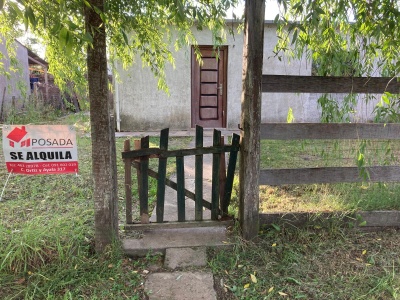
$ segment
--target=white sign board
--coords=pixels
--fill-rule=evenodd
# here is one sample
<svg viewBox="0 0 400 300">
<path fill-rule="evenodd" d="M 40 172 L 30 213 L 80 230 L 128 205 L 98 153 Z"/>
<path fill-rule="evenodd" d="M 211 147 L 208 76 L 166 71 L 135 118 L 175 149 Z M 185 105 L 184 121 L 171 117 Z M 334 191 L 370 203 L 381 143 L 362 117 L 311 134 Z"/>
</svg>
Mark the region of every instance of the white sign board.
<svg viewBox="0 0 400 300">
<path fill-rule="evenodd" d="M 75 131 L 72 126 L 62 125 L 3 125 L 3 148 L 5 160 L 8 172 L 12 173 L 36 175 L 39 174 L 53 174 L 78 173 L 78 159 L 76 137 Z"/>
</svg>

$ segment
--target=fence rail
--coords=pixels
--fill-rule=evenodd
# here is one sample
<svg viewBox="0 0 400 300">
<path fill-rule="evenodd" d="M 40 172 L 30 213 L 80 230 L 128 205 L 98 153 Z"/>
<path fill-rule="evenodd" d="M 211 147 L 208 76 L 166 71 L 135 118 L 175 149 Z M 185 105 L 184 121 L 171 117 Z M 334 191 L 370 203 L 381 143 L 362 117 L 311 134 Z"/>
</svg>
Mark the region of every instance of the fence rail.
<svg viewBox="0 0 400 300">
<path fill-rule="evenodd" d="M 369 139 L 386 140 L 400 140 L 400 124 L 362 124 L 358 123 L 348 124 L 335 124 L 331 123 L 327 124 L 311 123 L 271 123 L 261 125 L 261 139 L 278 140 L 336 139 L 334 140 L 346 139 L 365 140 Z M 369 177 L 361 176 L 359 167 L 332 167 L 310 168 L 282 169 L 266 169 L 260 171 L 259 185 L 268 185 L 299 184 L 326 183 L 353 182 L 361 182 L 366 180 L 370 182 L 400 182 L 400 166 L 372 166 L 370 167 L 365 167 L 362 173 Z"/>
<path fill-rule="evenodd" d="M 313 76 L 298 76 L 276 75 L 263 75 L 262 82 L 262 92 L 265 93 L 327 93 L 380 93 L 389 92 L 395 94 L 400 94 L 400 82 L 397 77 L 392 78 L 388 77 L 335 77 Z"/>
</svg>

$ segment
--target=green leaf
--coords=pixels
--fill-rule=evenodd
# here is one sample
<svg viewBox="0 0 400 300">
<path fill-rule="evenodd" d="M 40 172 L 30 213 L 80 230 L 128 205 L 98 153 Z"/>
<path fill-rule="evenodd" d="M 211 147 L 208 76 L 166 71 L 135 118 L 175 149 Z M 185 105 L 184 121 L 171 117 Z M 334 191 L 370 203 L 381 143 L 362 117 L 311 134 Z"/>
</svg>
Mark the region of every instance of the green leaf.
<svg viewBox="0 0 400 300">
<path fill-rule="evenodd" d="M 294 117 L 292 108 L 289 108 L 289 110 L 287 116 L 287 123 L 293 123 L 295 119 Z"/>
<path fill-rule="evenodd" d="M 271 225 L 275 230 L 279 232 L 281 229 L 279 225 L 272 223 Z"/>
<path fill-rule="evenodd" d="M 124 40 L 126 45 L 129 45 L 129 41 L 127 36 L 124 30 L 121 30 L 122 36 L 123 34 L 123 38 Z"/>
<path fill-rule="evenodd" d="M 85 42 L 93 43 L 93 39 L 90 33 L 86 32 L 82 38 L 82 40 L 87 41 Z"/>
<path fill-rule="evenodd" d="M 298 35 L 298 30 L 295 30 L 293 35 L 291 44 L 294 44 L 296 42 Z"/>
<path fill-rule="evenodd" d="M 62 27 L 59 33 L 59 40 L 60 46 L 61 48 L 65 47 L 68 43 L 69 36 L 69 32 L 67 28 L 63 27 Z"/>
<path fill-rule="evenodd" d="M 362 226 L 366 226 L 367 224 L 367 222 L 365 221 L 362 222 L 357 225 Z"/>
<path fill-rule="evenodd" d="M 4 6 L 5 2 L 5 0 L 0 0 L 0 10 L 2 10 Z"/>
</svg>

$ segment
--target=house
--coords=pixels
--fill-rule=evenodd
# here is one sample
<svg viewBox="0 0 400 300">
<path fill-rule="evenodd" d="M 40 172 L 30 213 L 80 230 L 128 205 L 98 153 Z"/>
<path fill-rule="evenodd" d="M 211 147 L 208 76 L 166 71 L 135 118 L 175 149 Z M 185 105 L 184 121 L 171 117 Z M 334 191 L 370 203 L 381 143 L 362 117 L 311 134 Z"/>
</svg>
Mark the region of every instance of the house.
<svg viewBox="0 0 400 300">
<path fill-rule="evenodd" d="M 173 52 L 176 67 L 166 66 L 166 79 L 170 95 L 157 89 L 157 81 L 149 68 L 143 68 L 139 58 L 135 64 L 126 70 L 117 64 L 116 69 L 121 79 L 120 83 L 115 81 L 115 114 L 118 131 L 145 130 L 156 130 L 167 127 L 174 129 L 188 129 L 193 127 L 197 124 L 206 127 L 236 129 L 240 122 L 241 104 L 243 33 L 237 33 L 238 22 L 227 21 L 227 26 L 234 29 L 235 35 L 227 35 L 226 43 L 219 49 L 218 60 L 212 46 L 212 35 L 210 31 L 194 31 L 203 59 L 202 66 L 196 61 L 193 48 L 189 46 L 177 52 Z M 289 110 L 292 110 L 296 122 L 320 122 L 321 111 L 317 104 L 318 94 L 270 93 L 263 94 L 261 122 L 286 122 Z M 312 62 L 304 58 L 300 60 L 286 57 L 277 57 L 273 51 L 278 39 L 276 35 L 276 25 L 271 21 L 265 21 L 264 38 L 264 53 L 263 74 L 276 75 L 297 75 L 310 76 L 312 72 Z M 370 115 L 371 107 L 360 109 L 364 117 Z"/>
<path fill-rule="evenodd" d="M 30 94 L 30 86 L 28 53 L 28 49 L 17 41 L 15 41 L 15 60 L 11 60 L 8 54 L 6 46 L 0 36 L 0 51 L 2 55 L 2 59 L 0 60 L 0 64 L 2 64 L 2 71 L 9 73 L 6 75 L 0 70 L 0 99 L 2 107 L 7 104 L 11 103 L 12 99 L 20 99 L 25 97 Z"/>
<path fill-rule="evenodd" d="M 0 73 L 0 96 L 1 114 L 12 105 L 13 106 L 18 109 L 24 105 L 25 101 L 35 90 L 35 84 L 43 80 L 44 92 L 46 97 L 48 94 L 48 76 L 47 71 L 48 67 L 48 63 L 36 54 L 16 40 L 14 41 L 15 53 L 15 58 L 10 56 L 7 50 L 4 40 L 0 38 L 0 51 L 2 55 L 0 62 L 3 66 L 3 70 Z"/>
</svg>

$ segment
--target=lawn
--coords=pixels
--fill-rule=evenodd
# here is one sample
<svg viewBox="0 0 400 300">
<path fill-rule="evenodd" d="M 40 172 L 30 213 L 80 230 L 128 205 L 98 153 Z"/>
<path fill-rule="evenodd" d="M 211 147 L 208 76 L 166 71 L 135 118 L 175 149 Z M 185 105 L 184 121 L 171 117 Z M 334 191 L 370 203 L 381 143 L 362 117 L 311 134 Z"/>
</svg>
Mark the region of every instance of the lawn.
<svg viewBox="0 0 400 300">
<path fill-rule="evenodd" d="M 0 299 L 143 299 L 142 284 L 148 268 L 160 258 L 150 256 L 144 259 L 134 260 L 124 257 L 117 243 L 100 256 L 94 253 L 93 235 L 94 207 L 92 199 L 91 157 L 91 143 L 88 116 L 82 113 L 59 118 L 59 116 L 52 118 L 45 123 L 69 124 L 75 126 L 77 133 L 79 171 L 78 175 L 41 175 L 37 176 L 9 175 L 6 170 L 3 155 L 0 151 L 0 182 L 5 183 L 9 179 L 4 189 L 4 193 L 0 205 Z M 125 214 L 124 203 L 124 168 L 120 156 L 125 138 L 118 138 L 117 145 L 120 223 L 123 224 Z M 186 138 L 178 139 L 170 139 L 171 148 L 185 146 L 190 140 Z M 156 193 L 155 182 L 150 180 L 149 199 L 153 201 Z M 35 118 L 29 115 L 30 123 L 44 123 L 42 118 Z M 157 138 L 150 138 L 151 147 L 157 145 Z M 138 219 L 138 209 L 135 205 L 133 215 Z M 16 120 L 16 124 L 27 124 L 26 120 Z M 137 196 L 137 186 L 133 185 L 133 194 Z M 168 172 L 174 171 L 170 164 Z M 153 161 L 150 167 L 157 167 Z"/>
<path fill-rule="evenodd" d="M 260 207 L 263 212 L 294 212 L 309 211 L 313 212 L 371 210 L 400 210 L 400 185 L 393 183 L 374 183 L 362 182 L 358 183 L 314 184 L 304 185 L 262 186 L 260 190 Z M 280 141 L 265 141 L 261 142 L 261 169 L 276 168 L 338 167 L 351 166 L 357 166 L 360 162 L 359 157 L 363 158 L 363 166 L 384 165 L 400 165 L 400 141 L 370 141 L 344 140 L 340 141 L 324 140 Z"/>
<path fill-rule="evenodd" d="M 377 232 L 362 232 L 352 229 L 344 228 L 338 223 L 332 222 L 329 227 L 322 228 L 317 226 L 298 228 L 276 225 L 260 232 L 259 238 L 252 242 L 246 242 L 237 237 L 232 251 L 224 251 L 216 250 L 210 251 L 210 260 L 209 264 L 215 276 L 215 284 L 221 299 L 349 299 L 400 299 L 400 258 L 399 254 L 400 240 L 399 232 L 395 230 L 388 230 Z"/>
<path fill-rule="evenodd" d="M 94 210 L 92 198 L 90 143 L 88 117 L 84 113 L 61 117 L 49 118 L 49 122 L 74 125 L 77 131 L 80 170 L 78 175 L 20 176 L 10 176 L 0 206 L 0 299 L 145 299 L 142 287 L 146 277 L 162 259 L 151 255 L 142 259 L 132 259 L 124 257 L 117 242 L 100 256 L 93 252 L 93 230 Z M 221 299 L 399 299 L 399 257 L 400 235 L 394 230 L 370 233 L 343 227 L 339 221 L 333 220 L 327 227 L 311 226 L 297 228 L 282 224 L 276 224 L 271 228 L 262 229 L 258 238 L 251 242 L 242 241 L 238 234 L 233 234 L 234 245 L 232 251 L 209 251 L 209 265 L 215 276 L 215 286 Z M 315 194 L 315 198 L 303 205 L 304 210 L 309 204 L 309 210 L 319 210 L 321 194 L 328 194 L 337 188 L 328 186 L 296 187 L 265 187 L 261 188 L 263 203 L 270 202 L 264 210 L 271 211 L 271 206 L 282 200 L 281 208 L 288 208 L 287 194 L 299 200 L 299 194 Z M 371 205 L 371 201 L 360 201 L 351 208 L 396 209 L 397 193 L 384 184 L 378 185 L 359 184 L 354 186 L 341 187 L 340 191 L 356 189 L 358 193 L 376 189 L 376 195 L 382 198 L 393 198 L 393 205 L 388 201 Z M 118 154 L 119 207 L 121 228 L 124 220 L 123 164 Z M 0 152 L 0 182 L 5 182 L 9 175 L 6 171 L 3 158 Z M 186 147 L 190 139 L 171 139 L 171 147 Z M 280 161 L 274 165 L 263 159 L 263 167 L 280 166 Z M 124 139 L 117 139 L 118 153 L 122 150 Z M 150 198 L 155 199 L 154 181 L 150 190 Z M 156 145 L 158 140 L 152 137 L 151 144 Z M 276 202 L 271 201 L 271 195 L 276 196 Z M 173 172 L 172 164 L 167 171 Z M 34 118 L 30 117 L 30 123 L 34 123 Z M 137 217 L 137 206 L 133 215 Z M 44 123 L 40 117 L 37 122 Z M 386 188 L 388 196 L 383 195 Z"/>
</svg>

